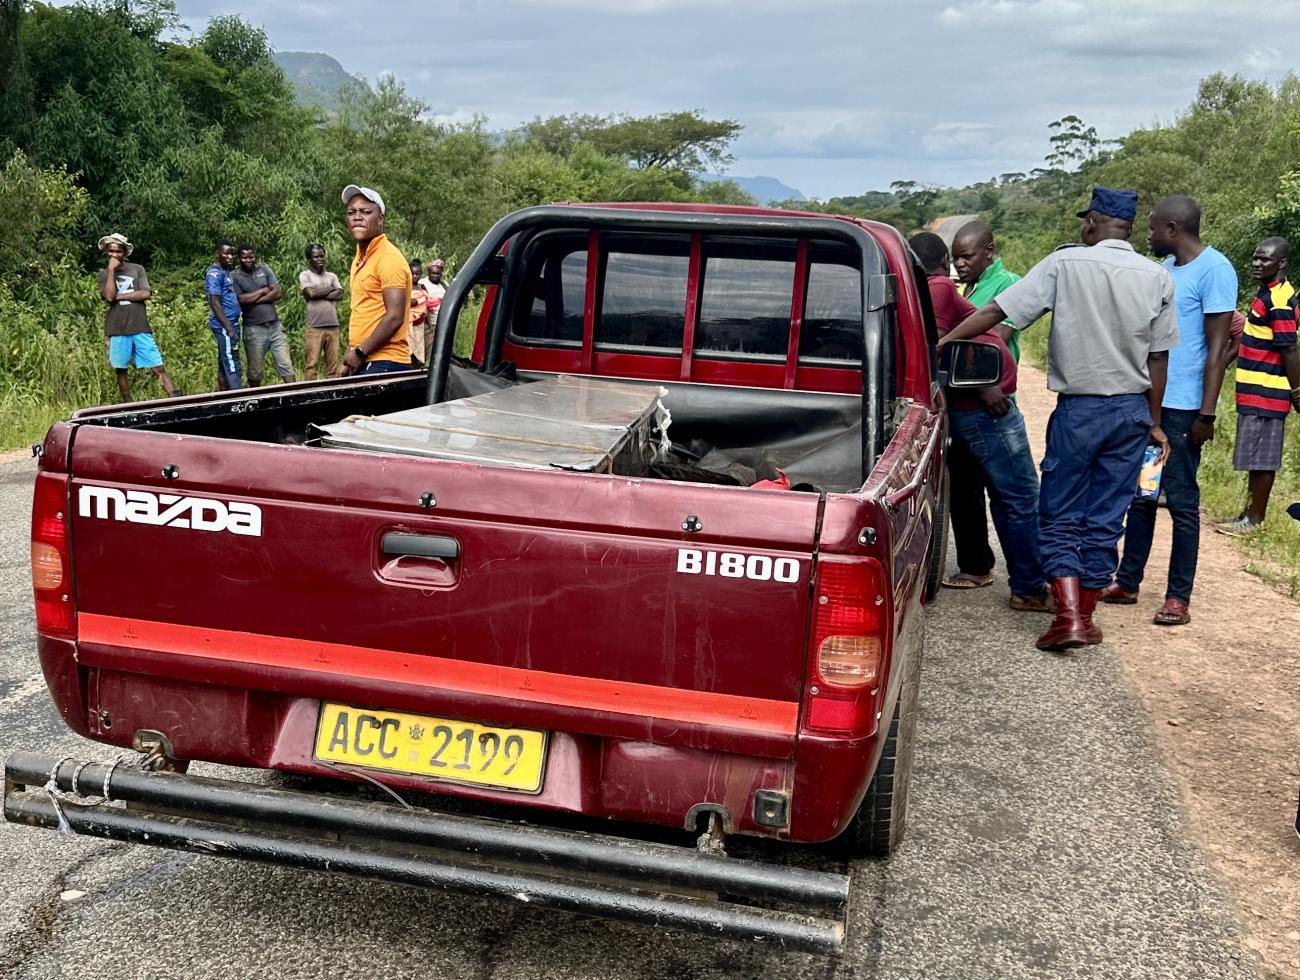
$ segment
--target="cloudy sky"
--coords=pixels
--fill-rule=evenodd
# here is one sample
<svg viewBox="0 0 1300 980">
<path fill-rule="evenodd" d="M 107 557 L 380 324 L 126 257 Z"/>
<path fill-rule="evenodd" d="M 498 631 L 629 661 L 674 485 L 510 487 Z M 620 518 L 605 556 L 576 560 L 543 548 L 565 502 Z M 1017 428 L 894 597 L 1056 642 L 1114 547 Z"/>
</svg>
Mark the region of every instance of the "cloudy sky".
<svg viewBox="0 0 1300 980">
<path fill-rule="evenodd" d="M 744 123 L 732 174 L 774 176 L 812 196 L 824 197 L 885 188 L 895 178 L 956 185 L 1041 164 L 1050 121 L 1075 112 L 1107 137 L 1171 119 L 1193 99 L 1198 79 L 1217 70 L 1275 81 L 1300 62 L 1300 0 L 759 0 L 392 0 L 382 3 L 288 0 L 241 7 L 221 0 L 178 0 L 178 11 L 196 31 L 214 14 L 236 12 L 265 28 L 277 50 L 324 51 L 368 79 L 392 71 L 437 114 L 457 119 L 481 114 L 500 130 L 534 117 L 576 112 L 648 114 L 687 107 Z"/>
</svg>

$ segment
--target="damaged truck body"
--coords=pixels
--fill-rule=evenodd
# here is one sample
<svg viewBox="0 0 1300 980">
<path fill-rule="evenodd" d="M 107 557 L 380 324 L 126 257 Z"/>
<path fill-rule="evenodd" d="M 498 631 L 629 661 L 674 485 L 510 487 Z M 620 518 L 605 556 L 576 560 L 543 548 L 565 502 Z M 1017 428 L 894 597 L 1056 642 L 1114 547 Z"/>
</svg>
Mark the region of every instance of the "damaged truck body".
<svg viewBox="0 0 1300 980">
<path fill-rule="evenodd" d="M 759 209 L 680 205 L 551 206 L 504 217 L 465 263 L 443 302 L 430 370 L 238 391 L 82 411 L 47 434 L 36 479 L 32 543 L 39 657 L 52 697 L 70 728 L 91 740 L 147 752 L 143 767 L 16 753 L 5 764 L 6 819 L 118 840 L 522 900 L 548 907 L 833 953 L 844 942 L 848 877 L 725 854 L 730 835 L 835 847 L 843 857 L 886 856 L 900 844 L 905 819 L 924 632 L 921 612 L 943 565 L 945 423 L 926 280 L 897 230 L 873 222 Z M 328 792 L 185 774 L 189 761 L 325 777 Z M 472 358 L 452 357 L 458 320 L 481 300 Z"/>
</svg>

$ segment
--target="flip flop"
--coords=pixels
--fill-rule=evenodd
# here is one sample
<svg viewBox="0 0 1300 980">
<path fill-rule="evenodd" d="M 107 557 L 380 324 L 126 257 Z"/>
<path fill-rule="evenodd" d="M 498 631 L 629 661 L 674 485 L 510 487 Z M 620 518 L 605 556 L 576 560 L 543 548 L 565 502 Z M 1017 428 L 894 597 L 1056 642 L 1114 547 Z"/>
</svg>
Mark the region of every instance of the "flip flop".
<svg viewBox="0 0 1300 980">
<path fill-rule="evenodd" d="M 961 572 L 943 578 L 941 585 L 946 588 L 958 590 L 965 590 L 985 587 L 992 584 L 993 578 L 991 574 L 980 576 Z"/>
</svg>

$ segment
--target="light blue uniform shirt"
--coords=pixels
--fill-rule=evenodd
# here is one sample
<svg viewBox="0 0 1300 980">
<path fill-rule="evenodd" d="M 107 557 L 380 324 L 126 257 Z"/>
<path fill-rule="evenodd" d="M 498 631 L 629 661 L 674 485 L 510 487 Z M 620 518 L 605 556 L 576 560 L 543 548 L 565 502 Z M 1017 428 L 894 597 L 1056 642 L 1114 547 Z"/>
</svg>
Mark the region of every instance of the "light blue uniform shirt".
<svg viewBox="0 0 1300 980">
<path fill-rule="evenodd" d="M 1238 296 L 1238 281 L 1236 272 L 1228 259 L 1215 249 L 1207 246 L 1197 258 L 1182 266 L 1176 265 L 1174 257 L 1168 257 L 1163 263 L 1173 277 L 1175 285 L 1175 299 L 1179 328 L 1179 346 L 1170 351 L 1167 384 L 1163 402 L 1165 408 L 1200 411 L 1207 351 L 1204 322 L 1206 316 L 1235 310 Z"/>
</svg>

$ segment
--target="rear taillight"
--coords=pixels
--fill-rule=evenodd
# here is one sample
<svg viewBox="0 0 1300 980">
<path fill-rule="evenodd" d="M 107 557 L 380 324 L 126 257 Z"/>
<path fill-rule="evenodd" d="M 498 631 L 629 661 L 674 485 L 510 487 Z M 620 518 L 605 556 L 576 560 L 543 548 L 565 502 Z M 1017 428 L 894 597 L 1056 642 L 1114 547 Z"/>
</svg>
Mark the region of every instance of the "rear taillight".
<svg viewBox="0 0 1300 980">
<path fill-rule="evenodd" d="M 827 558 L 818 563 L 815 616 L 805 727 L 809 730 L 836 734 L 867 735 L 873 729 L 889 616 L 880 564 L 872 559 L 851 560 Z"/>
<path fill-rule="evenodd" d="M 75 637 L 75 607 L 72 597 L 69 556 L 67 498 L 67 478 L 60 475 L 41 473 L 36 477 L 33 505 L 31 553 L 32 580 L 35 598 L 37 632 L 44 635 L 66 638 Z"/>
</svg>

